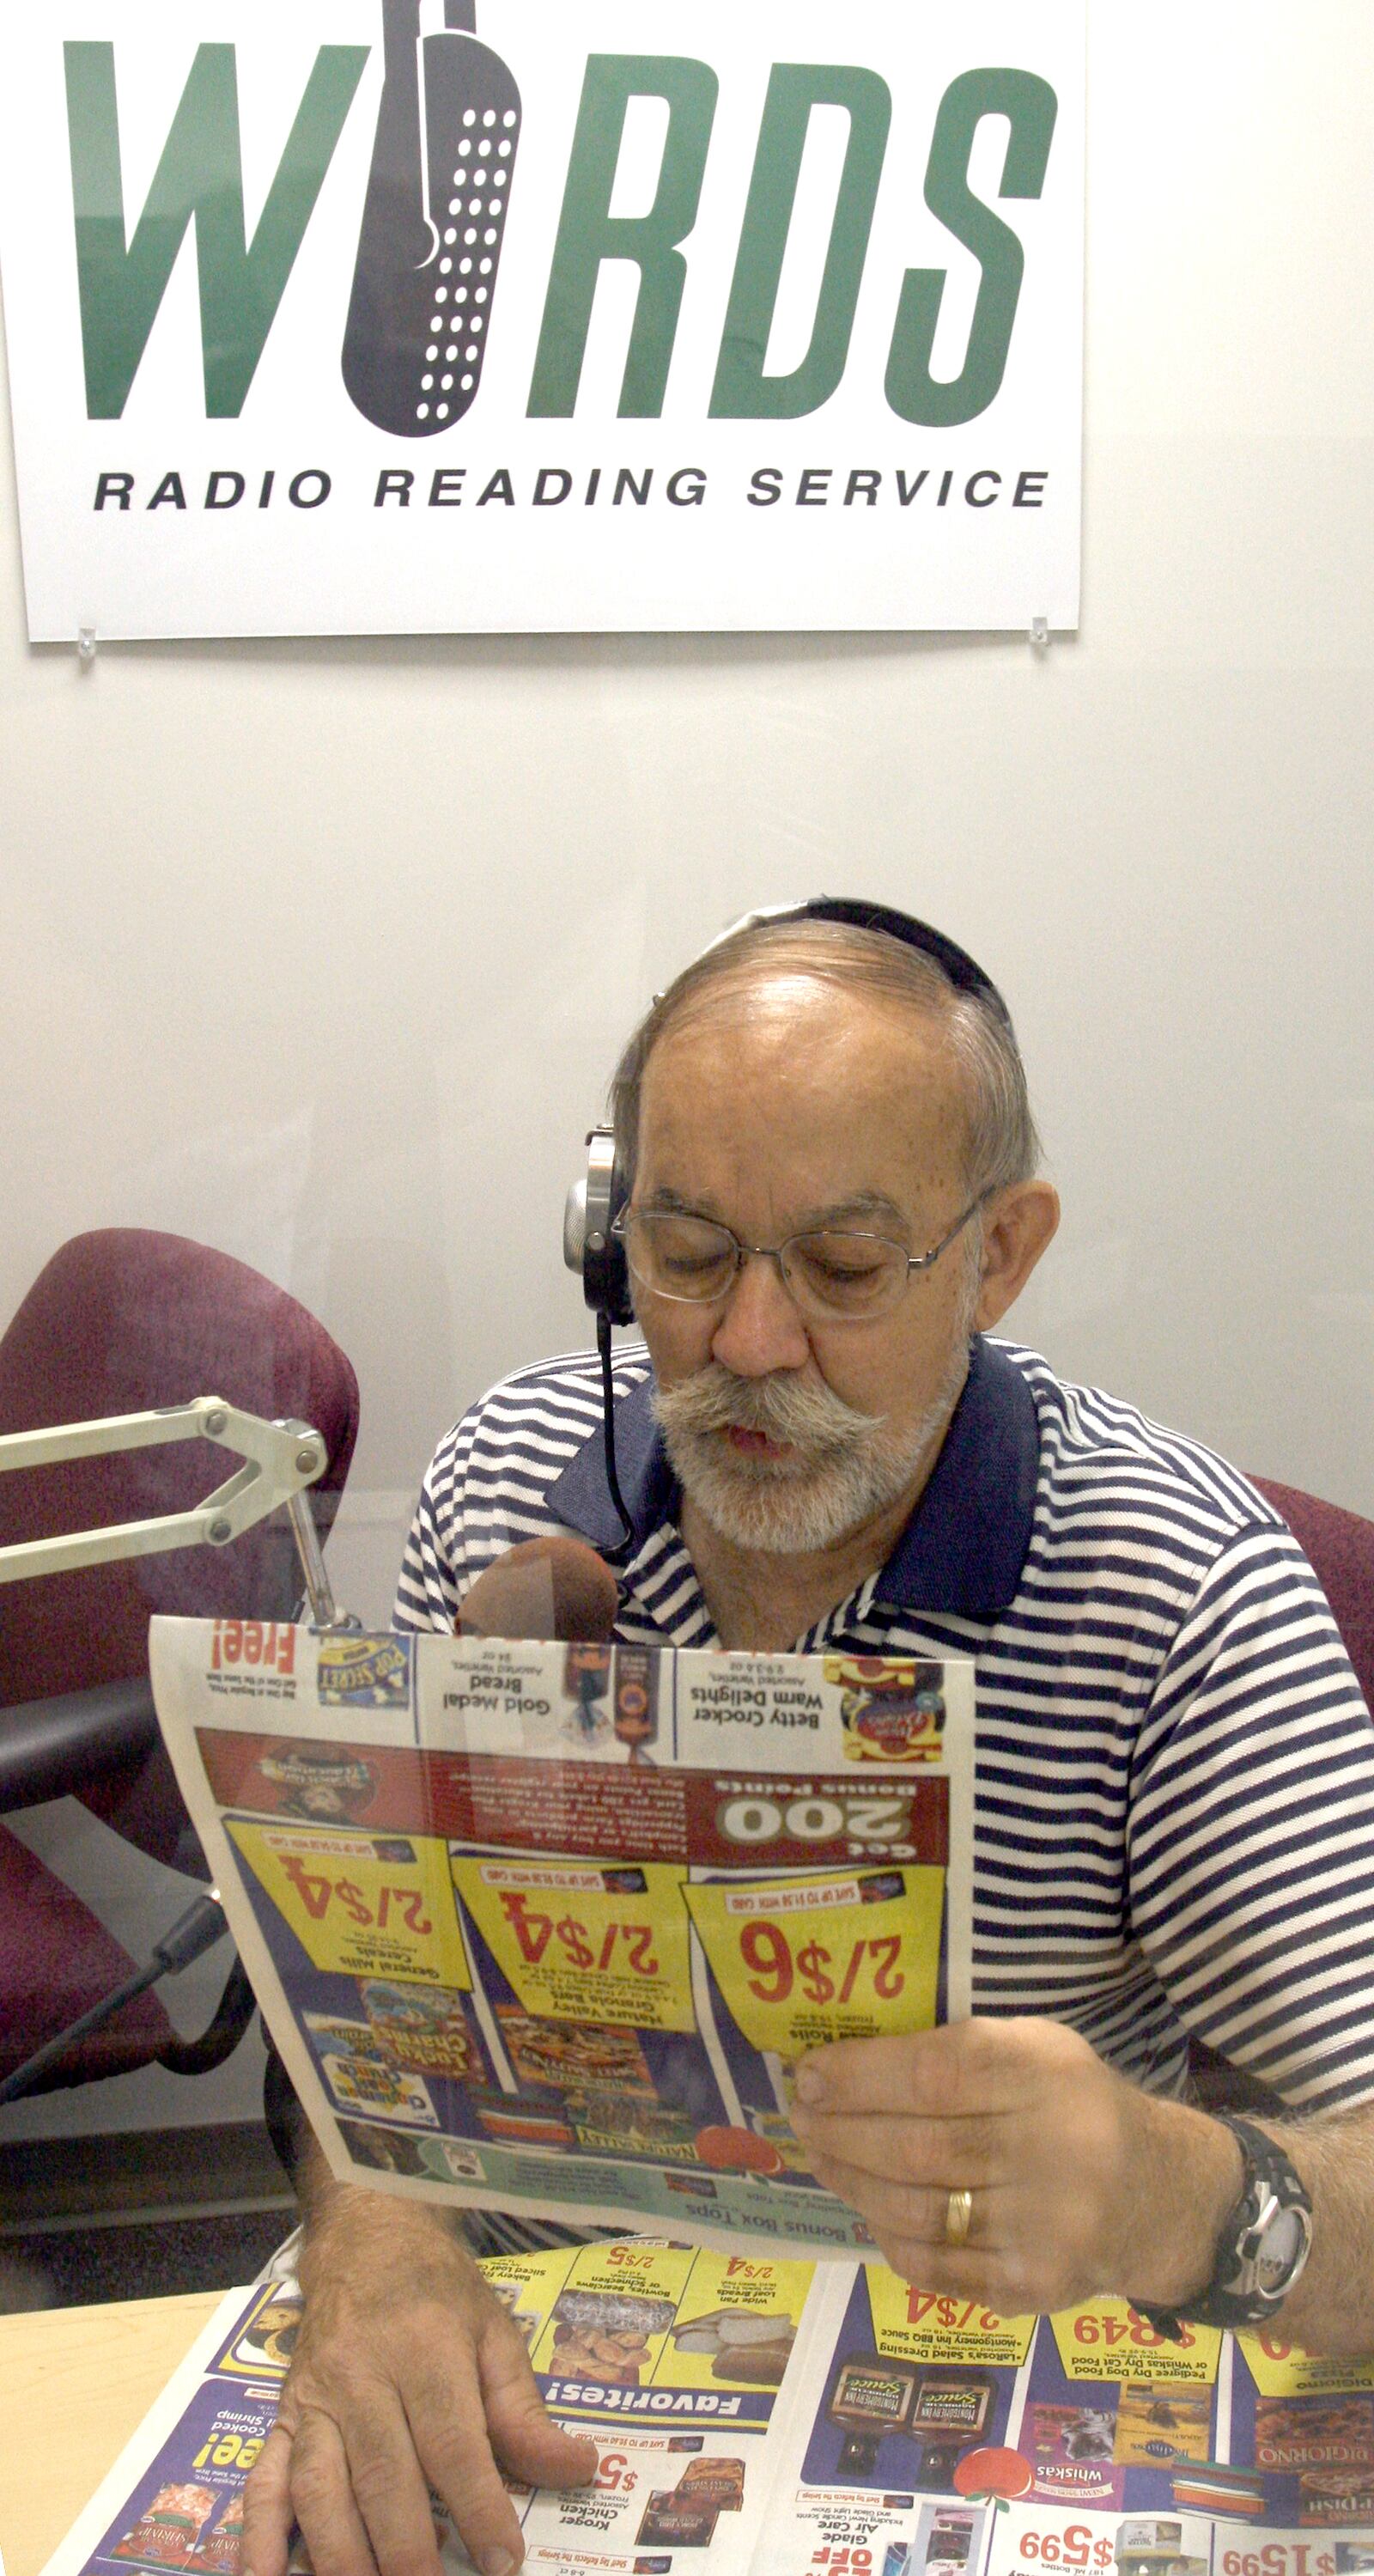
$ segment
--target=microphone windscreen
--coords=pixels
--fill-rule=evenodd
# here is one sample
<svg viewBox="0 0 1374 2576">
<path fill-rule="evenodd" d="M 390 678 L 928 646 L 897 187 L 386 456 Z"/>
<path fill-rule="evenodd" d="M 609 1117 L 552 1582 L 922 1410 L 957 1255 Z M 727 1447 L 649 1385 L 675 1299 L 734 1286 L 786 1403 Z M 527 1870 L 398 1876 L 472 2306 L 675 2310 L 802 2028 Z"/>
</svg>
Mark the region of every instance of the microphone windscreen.
<svg viewBox="0 0 1374 2576">
<path fill-rule="evenodd" d="M 612 1637 L 619 1597 L 615 1574 L 586 1542 L 559 1534 L 521 1543 L 502 1554 L 476 1580 L 459 1605 L 456 1633 L 515 1639 L 603 1643 Z"/>
</svg>

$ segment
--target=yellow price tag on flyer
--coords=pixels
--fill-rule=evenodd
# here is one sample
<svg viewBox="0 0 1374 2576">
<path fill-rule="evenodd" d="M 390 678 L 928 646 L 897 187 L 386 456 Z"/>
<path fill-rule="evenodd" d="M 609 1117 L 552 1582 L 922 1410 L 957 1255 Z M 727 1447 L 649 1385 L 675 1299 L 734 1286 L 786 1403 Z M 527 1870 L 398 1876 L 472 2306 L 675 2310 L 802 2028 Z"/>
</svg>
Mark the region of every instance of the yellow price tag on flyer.
<svg viewBox="0 0 1374 2576">
<path fill-rule="evenodd" d="M 749 2044 L 792 2060 L 811 2046 L 842 2037 L 865 2037 L 930 2028 L 935 2019 L 945 1873 L 938 1867 L 915 1865 L 765 1882 L 687 1886 L 685 1900 L 728 2009 Z"/>
<path fill-rule="evenodd" d="M 953 2362 L 1018 2368 L 1025 2362 L 1037 2321 L 1035 2315 L 1001 2318 L 979 2300 L 928 2292 L 913 2287 L 885 2266 L 870 2263 L 865 2269 L 877 2351 L 880 2355 L 924 2362 Z"/>
<path fill-rule="evenodd" d="M 551 2376 L 633 2387 L 648 2386 L 670 2330 L 693 2259 L 691 2251 L 628 2241 L 580 2249 L 553 2301 L 550 2317 L 533 2342 L 531 2357 L 535 2369 Z"/>
<path fill-rule="evenodd" d="M 1123 2300 L 1103 2297 L 1052 2317 L 1051 2322 L 1065 2375 L 1071 2380 L 1215 2383 L 1222 2341 L 1221 2329 L 1196 2323 L 1182 2325 L 1178 2342 L 1166 2338 Z"/>
<path fill-rule="evenodd" d="M 1312 2355 L 1274 2328 L 1261 2332 L 1241 2331 L 1234 2337 L 1260 2395 L 1282 2397 L 1309 2394 L 1353 2394 L 1374 2389 L 1374 2358 Z"/>
<path fill-rule="evenodd" d="M 501 2305 L 507 2310 L 529 2350 L 543 2327 L 576 2259 L 577 2249 L 571 2246 L 528 2255 L 486 2258 L 479 2266 Z"/>
<path fill-rule="evenodd" d="M 388 1977 L 468 1992 L 472 1982 L 450 1881 L 446 1844 L 440 1839 L 391 1835 L 372 1837 L 322 1828 L 265 1826 L 229 1821 L 226 1828 L 262 1887 L 316 1967 L 332 1973 Z"/>
<path fill-rule="evenodd" d="M 678 2304 L 677 2316 L 653 2373 L 654 2386 L 709 2389 L 726 2386 L 767 2391 L 780 2386 L 793 2348 L 816 2265 L 805 2260 L 768 2260 L 754 2253 L 697 2252 Z"/>
<path fill-rule="evenodd" d="M 685 1872 L 670 1865 L 600 1866 L 591 1863 L 457 1859 L 451 1867 L 461 1898 L 527 2013 L 585 2023 L 690 2032 L 696 2028 L 691 1992 L 688 1924 L 681 1897 Z"/>
</svg>

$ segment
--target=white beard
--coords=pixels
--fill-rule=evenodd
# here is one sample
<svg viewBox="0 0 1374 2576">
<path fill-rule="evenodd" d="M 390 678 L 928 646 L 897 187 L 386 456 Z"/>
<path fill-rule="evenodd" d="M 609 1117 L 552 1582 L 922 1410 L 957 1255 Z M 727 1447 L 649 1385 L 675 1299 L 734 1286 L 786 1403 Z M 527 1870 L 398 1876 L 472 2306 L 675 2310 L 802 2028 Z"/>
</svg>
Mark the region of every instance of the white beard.
<svg viewBox="0 0 1374 2576">
<path fill-rule="evenodd" d="M 808 1554 L 834 1546 L 895 1501 L 916 1479 L 951 1418 L 967 1373 L 967 1338 L 960 1336 L 937 1394 L 918 1421 L 901 1433 L 890 1432 L 883 1417 L 858 1413 L 826 1387 L 799 1384 L 788 1371 L 754 1380 L 739 1378 L 715 1361 L 655 1399 L 655 1409 L 671 1462 L 684 1492 L 722 1538 L 743 1550 L 780 1555 Z M 794 1450 L 787 1459 L 753 1456 L 730 1447 L 720 1434 L 727 1425 L 764 1432 Z"/>
</svg>

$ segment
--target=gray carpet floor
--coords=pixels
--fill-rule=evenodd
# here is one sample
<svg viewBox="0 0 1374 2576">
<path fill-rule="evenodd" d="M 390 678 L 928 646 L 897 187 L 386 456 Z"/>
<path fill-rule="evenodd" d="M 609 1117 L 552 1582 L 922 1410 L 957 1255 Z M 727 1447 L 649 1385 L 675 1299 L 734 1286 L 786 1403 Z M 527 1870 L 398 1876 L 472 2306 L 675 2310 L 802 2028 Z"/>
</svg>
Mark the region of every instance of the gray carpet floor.
<svg viewBox="0 0 1374 2576">
<path fill-rule="evenodd" d="M 0 2313 L 92 2304 L 222 2288 L 250 2281 L 292 2229 L 292 2212 L 279 2208 L 203 2217 L 117 2223 L 84 2230 L 78 2225 L 6 2236 L 0 2247 Z"/>
</svg>

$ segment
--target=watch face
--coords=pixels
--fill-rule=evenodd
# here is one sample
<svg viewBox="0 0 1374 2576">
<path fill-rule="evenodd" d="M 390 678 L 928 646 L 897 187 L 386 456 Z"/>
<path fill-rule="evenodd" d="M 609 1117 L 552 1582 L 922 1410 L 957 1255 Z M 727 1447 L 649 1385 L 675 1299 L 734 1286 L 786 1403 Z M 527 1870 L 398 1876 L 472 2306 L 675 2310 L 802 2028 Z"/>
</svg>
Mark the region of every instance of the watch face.
<svg viewBox="0 0 1374 2576">
<path fill-rule="evenodd" d="M 1305 2213 L 1298 2209 L 1280 2209 L 1265 2228 L 1262 2244 L 1254 2259 L 1253 2268 L 1256 2285 L 1261 2292 L 1271 2293 L 1289 2284 L 1306 2249 L 1309 2235 L 1309 2223 Z"/>
</svg>

